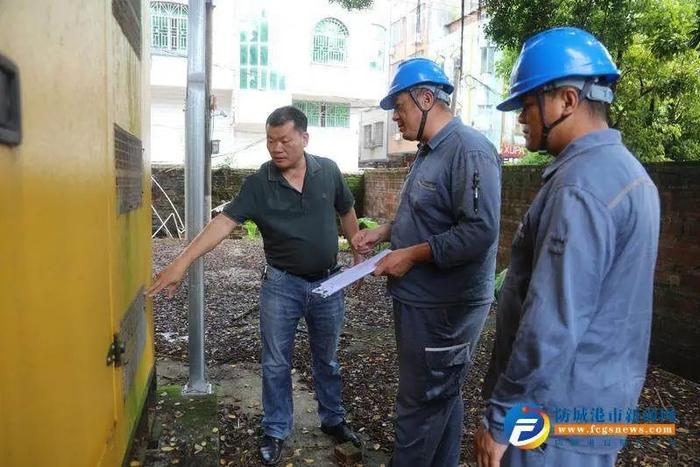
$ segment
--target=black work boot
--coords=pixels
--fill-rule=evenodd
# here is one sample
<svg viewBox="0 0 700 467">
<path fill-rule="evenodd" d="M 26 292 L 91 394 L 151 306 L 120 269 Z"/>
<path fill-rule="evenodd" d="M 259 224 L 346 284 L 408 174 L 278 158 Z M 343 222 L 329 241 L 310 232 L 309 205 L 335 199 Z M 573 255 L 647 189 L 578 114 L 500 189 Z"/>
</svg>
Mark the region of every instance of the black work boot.
<svg viewBox="0 0 700 467">
<path fill-rule="evenodd" d="M 361 447 L 361 441 L 359 437 L 350 427 L 344 419 L 339 424 L 332 426 L 321 425 L 321 431 L 333 437 L 338 441 L 342 443 L 343 442 L 351 441 L 356 447 Z"/>
<path fill-rule="evenodd" d="M 260 439 L 259 449 L 259 453 L 262 464 L 270 466 L 275 465 L 279 462 L 282 456 L 283 446 L 284 440 L 267 435 L 265 435 Z"/>
</svg>

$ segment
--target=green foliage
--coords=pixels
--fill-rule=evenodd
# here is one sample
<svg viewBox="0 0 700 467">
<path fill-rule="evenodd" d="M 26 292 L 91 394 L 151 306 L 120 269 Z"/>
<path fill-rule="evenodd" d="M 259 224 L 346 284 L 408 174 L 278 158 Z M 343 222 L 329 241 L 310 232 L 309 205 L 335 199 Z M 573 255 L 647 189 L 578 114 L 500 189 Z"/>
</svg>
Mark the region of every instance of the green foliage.
<svg viewBox="0 0 700 467">
<path fill-rule="evenodd" d="M 375 228 L 379 226 L 379 222 L 371 218 L 365 217 L 363 217 L 358 219 L 358 225 L 361 230 L 364 229 L 371 229 Z"/>
<path fill-rule="evenodd" d="M 494 294 L 494 295 L 497 300 L 499 296 L 503 286 L 507 273 L 508 269 L 506 268 L 501 271 L 501 272 L 497 274 L 495 279 Z"/>
<path fill-rule="evenodd" d="M 564 25 L 581 27 L 590 31 L 604 43 L 622 72 L 622 77 L 615 90 L 615 100 L 611 108 L 611 124 L 622 132 L 625 142 L 640 160 L 647 162 L 675 160 L 700 160 L 700 46 L 700 8 L 695 0 L 485 0 L 485 8 L 491 19 L 486 32 L 506 52 L 497 67 L 500 75 L 507 78 L 520 48 L 526 38 L 547 28 Z"/>
<path fill-rule="evenodd" d="M 257 226 L 253 221 L 247 220 L 243 223 L 242 227 L 246 230 L 246 231 L 248 239 L 254 239 L 260 236 L 260 234 Z"/>
<path fill-rule="evenodd" d="M 540 165 L 542 166 L 550 164 L 554 159 L 551 155 L 543 153 L 526 151 L 526 155 L 518 160 L 517 165 Z"/>
<path fill-rule="evenodd" d="M 351 251 L 351 248 L 349 242 L 344 237 L 340 236 L 338 238 L 338 245 L 339 251 L 346 252 Z"/>
<path fill-rule="evenodd" d="M 357 215 L 361 216 L 363 212 L 364 202 L 364 182 L 363 175 L 359 174 L 344 174 L 343 176 L 355 200 L 355 210 Z"/>
<path fill-rule="evenodd" d="M 340 4 L 344 8 L 351 11 L 354 10 L 359 10 L 368 8 L 372 6 L 374 0 L 328 0 L 332 3 Z"/>
<path fill-rule="evenodd" d="M 699 49 L 700 47 L 700 3 L 696 12 L 696 17 L 694 29 L 692 33 L 691 40 L 688 46 L 692 48 Z"/>
<path fill-rule="evenodd" d="M 374 249 L 372 254 L 375 255 L 386 249 L 390 248 L 391 245 L 390 242 L 383 242 L 378 244 L 377 244 Z"/>
<path fill-rule="evenodd" d="M 509 82 L 512 70 L 516 60 L 519 54 L 520 50 L 512 46 L 506 46 L 503 50 L 502 56 L 501 57 L 496 64 L 496 75 L 501 78 L 506 82 Z"/>
<path fill-rule="evenodd" d="M 534 34 L 555 26 L 575 26 L 594 32 L 599 39 L 604 42 L 614 57 L 618 57 L 619 51 L 624 51 L 631 42 L 631 36 L 637 27 L 637 21 L 648 3 L 656 2 L 658 0 L 484 0 L 484 6 L 491 19 L 485 31 L 498 45 L 519 50 L 525 40 Z"/>
</svg>

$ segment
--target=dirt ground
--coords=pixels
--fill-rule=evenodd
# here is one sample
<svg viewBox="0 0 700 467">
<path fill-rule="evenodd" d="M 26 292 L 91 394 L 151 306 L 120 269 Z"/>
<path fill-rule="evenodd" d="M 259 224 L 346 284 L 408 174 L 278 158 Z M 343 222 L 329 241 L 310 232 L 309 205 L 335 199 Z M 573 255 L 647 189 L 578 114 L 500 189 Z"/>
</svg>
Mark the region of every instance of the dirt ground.
<svg viewBox="0 0 700 467">
<path fill-rule="evenodd" d="M 262 410 L 260 400 L 260 355 L 258 299 L 260 272 L 264 259 L 261 240 L 225 240 L 205 258 L 206 330 L 206 355 L 210 380 L 217 387 L 221 465 L 244 466 L 257 465 L 257 443 Z M 398 379 L 390 300 L 385 291 L 383 278 L 369 277 L 358 294 L 346 298 L 346 321 L 340 344 L 339 360 L 343 368 L 343 397 L 351 425 L 362 434 L 365 442 L 365 465 L 381 465 L 387 461 L 393 441 L 393 408 Z M 700 456 L 700 386 L 651 365 L 639 406 L 675 408 L 678 418 L 678 434 L 675 438 L 661 437 L 637 438 L 628 442 L 618 459 L 618 465 L 677 466 L 696 465 Z M 286 445 L 283 465 L 332 465 L 332 442 L 319 431 L 313 392 L 307 336 L 303 322 L 298 331 L 294 356 L 295 418 L 294 434 Z M 155 332 L 159 384 L 183 384 L 186 380 L 187 342 L 187 288 L 185 283 L 171 301 L 161 295 L 154 299 Z M 472 464 L 472 438 L 481 413 L 480 389 L 487 367 L 494 334 L 492 315 L 483 333 L 472 369 L 463 388 L 466 411 L 462 455 L 463 465 Z M 159 270 L 177 255 L 183 246 L 177 240 L 155 239 L 153 243 L 154 269 Z M 340 262 L 348 265 L 350 256 L 341 252 Z"/>
</svg>

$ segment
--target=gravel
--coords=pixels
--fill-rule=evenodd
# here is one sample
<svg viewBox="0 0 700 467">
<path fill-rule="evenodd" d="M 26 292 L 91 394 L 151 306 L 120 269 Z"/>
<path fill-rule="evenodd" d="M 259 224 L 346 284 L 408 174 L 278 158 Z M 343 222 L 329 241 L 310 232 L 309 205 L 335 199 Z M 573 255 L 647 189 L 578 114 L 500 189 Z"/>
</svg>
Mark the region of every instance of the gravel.
<svg viewBox="0 0 700 467">
<path fill-rule="evenodd" d="M 346 297 L 346 324 L 341 336 L 339 360 L 343 368 L 344 387 L 343 396 L 351 424 L 369 440 L 373 448 L 390 452 L 393 438 L 394 398 L 398 383 L 397 362 L 391 312 L 391 301 L 385 291 L 385 279 L 368 277 L 359 292 Z M 209 365 L 246 362 L 257 363 L 260 359 L 258 292 L 264 257 L 261 240 L 227 240 L 205 257 L 205 295 L 207 306 L 205 320 L 206 358 Z M 678 433 L 676 437 L 639 437 L 629 441 L 618 458 L 618 465 L 674 466 L 699 465 L 696 460 L 700 457 L 700 385 L 650 365 L 639 407 L 658 407 L 675 408 L 678 418 Z M 187 360 L 187 287 L 186 280 L 171 301 L 159 294 L 154 300 L 155 342 L 157 356 L 180 360 Z M 464 430 L 462 462 L 472 462 L 472 436 L 478 424 L 481 412 L 480 388 L 487 368 L 494 335 L 492 315 L 483 333 L 472 368 L 463 388 L 466 411 Z M 236 407 L 223 406 L 220 410 L 221 434 L 236 443 L 223 443 L 223 457 L 237 460 L 229 465 L 256 465 L 257 420 L 245 420 L 246 430 L 234 429 L 241 416 Z M 303 322 L 298 329 L 293 365 L 305 384 L 312 387 L 309 347 Z M 154 239 L 153 244 L 154 270 L 160 270 L 180 252 L 183 244 L 178 240 Z M 340 263 L 349 264 L 351 256 L 341 252 Z"/>
</svg>

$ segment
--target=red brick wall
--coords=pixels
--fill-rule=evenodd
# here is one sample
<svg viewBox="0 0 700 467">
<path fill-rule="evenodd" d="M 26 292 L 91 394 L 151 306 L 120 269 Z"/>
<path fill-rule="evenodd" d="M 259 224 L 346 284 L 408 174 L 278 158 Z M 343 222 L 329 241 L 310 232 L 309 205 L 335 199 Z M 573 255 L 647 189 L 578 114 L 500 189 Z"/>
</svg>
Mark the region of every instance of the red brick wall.
<svg viewBox="0 0 700 467">
<path fill-rule="evenodd" d="M 671 164 L 651 164 L 646 167 L 659 189 L 661 200 L 662 226 L 655 280 L 655 310 L 652 340 L 652 359 L 661 363 L 665 368 L 700 382 L 700 188 L 700 163 L 675 163 Z"/>
<path fill-rule="evenodd" d="M 505 166 L 502 173 L 502 192 L 501 219 L 499 245 L 497 260 L 497 272 L 508 266 L 510 256 L 510 251 L 512 240 L 520 222 L 530 205 L 541 185 L 541 178 L 542 168 L 537 166 Z"/>
<path fill-rule="evenodd" d="M 395 169 L 378 169 L 365 171 L 364 176 L 364 185 L 365 189 L 364 200 L 364 215 L 381 221 L 385 221 L 393 219 L 399 200 L 399 194 L 407 171 L 404 167 Z"/>
<path fill-rule="evenodd" d="M 700 163 L 684 163 L 650 164 L 645 167 L 659 189 L 662 212 L 662 224 L 654 292 L 655 297 L 651 360 L 669 370 L 700 382 Z M 511 242 L 517 226 L 541 184 L 541 167 L 508 166 L 503 169 L 501 226 L 498 257 L 498 271 L 506 267 L 509 260 Z M 393 218 L 398 202 L 398 196 L 406 169 L 401 169 L 387 170 L 374 170 L 365 172 L 365 216 L 386 220 Z"/>
</svg>

